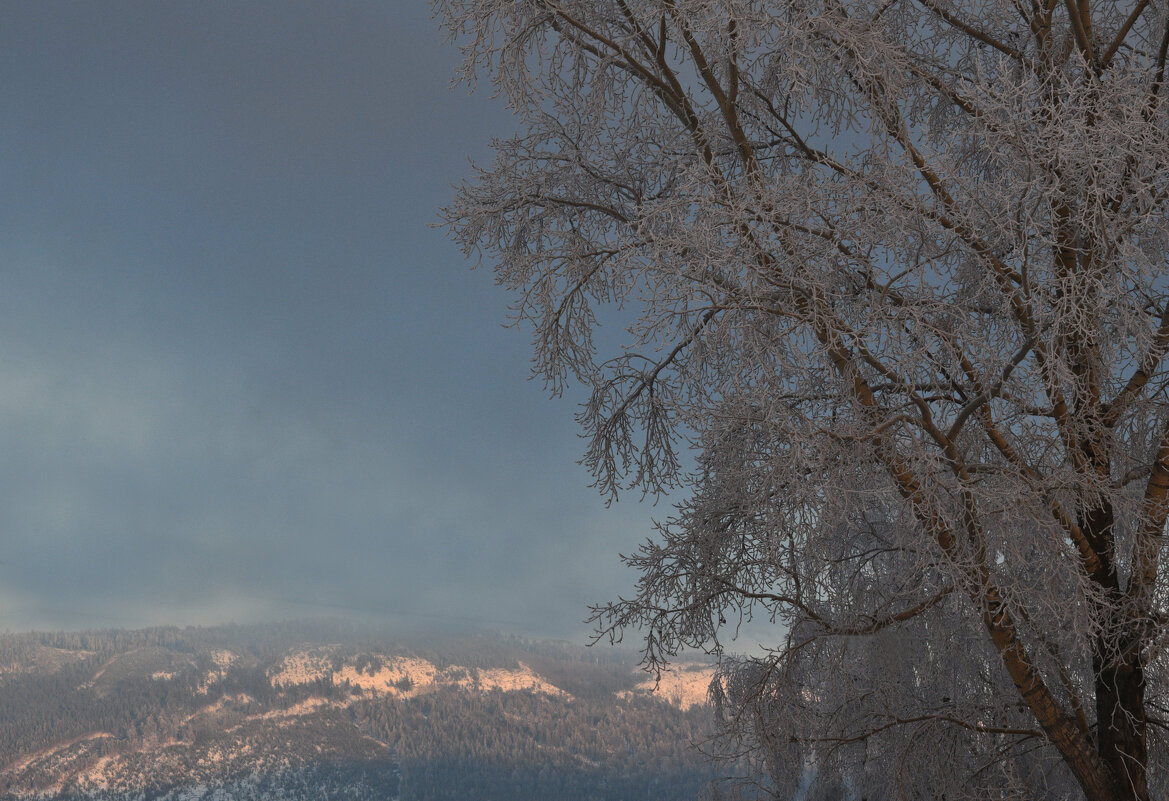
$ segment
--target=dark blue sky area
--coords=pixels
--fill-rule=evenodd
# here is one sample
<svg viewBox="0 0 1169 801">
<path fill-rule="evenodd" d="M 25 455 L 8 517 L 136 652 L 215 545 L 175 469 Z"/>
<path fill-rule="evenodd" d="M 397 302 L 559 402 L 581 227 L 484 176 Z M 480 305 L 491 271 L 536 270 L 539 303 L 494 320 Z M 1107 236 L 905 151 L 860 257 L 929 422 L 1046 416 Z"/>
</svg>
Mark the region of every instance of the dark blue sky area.
<svg viewBox="0 0 1169 801">
<path fill-rule="evenodd" d="M 449 86 L 459 56 L 442 38 L 424 0 L 396 2 L 63 2 L 0 2 L 0 500 L 0 629 L 207 623 L 325 615 L 380 617 L 427 623 L 477 623 L 540 635 L 579 636 L 587 604 L 629 589 L 634 578 L 616 558 L 646 536 L 654 509 L 629 501 L 606 511 L 580 466 L 573 400 L 548 401 L 528 376 L 528 333 L 502 327 L 507 301 L 487 270 L 474 272 L 442 231 L 429 228 L 474 159 L 487 160 L 489 136 L 509 134 L 514 124 L 496 99 Z"/>
</svg>

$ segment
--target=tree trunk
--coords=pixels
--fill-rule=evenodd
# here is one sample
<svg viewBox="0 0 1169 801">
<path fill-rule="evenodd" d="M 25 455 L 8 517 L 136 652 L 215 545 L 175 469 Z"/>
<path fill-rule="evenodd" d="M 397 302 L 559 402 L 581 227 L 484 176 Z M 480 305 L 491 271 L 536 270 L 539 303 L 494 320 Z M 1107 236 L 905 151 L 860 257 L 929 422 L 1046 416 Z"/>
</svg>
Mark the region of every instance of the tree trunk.
<svg viewBox="0 0 1169 801">
<path fill-rule="evenodd" d="M 1094 643 L 1093 665 L 1097 723 L 1096 742 L 1097 752 L 1111 774 L 1121 797 L 1133 801 L 1148 801 L 1146 719 L 1144 703 L 1145 681 L 1141 660 L 1142 640 L 1140 622 L 1125 611 L 1131 608 L 1121 588 L 1114 558 L 1115 542 L 1113 537 L 1115 518 L 1111 505 L 1106 503 L 1089 511 L 1081 522 L 1100 558 L 1098 570 L 1090 576 L 1104 591 L 1104 624 Z"/>
<path fill-rule="evenodd" d="M 1113 646 L 1104 660 L 1097 657 L 1095 666 L 1096 678 L 1097 747 L 1101 758 L 1110 770 L 1121 791 L 1121 797 L 1135 801 L 1148 801 L 1146 723 L 1144 707 L 1145 681 L 1143 666 L 1140 661 L 1139 638 L 1130 635 L 1122 642 L 1118 654 Z M 1097 649 L 1103 645 L 1098 640 Z"/>
</svg>

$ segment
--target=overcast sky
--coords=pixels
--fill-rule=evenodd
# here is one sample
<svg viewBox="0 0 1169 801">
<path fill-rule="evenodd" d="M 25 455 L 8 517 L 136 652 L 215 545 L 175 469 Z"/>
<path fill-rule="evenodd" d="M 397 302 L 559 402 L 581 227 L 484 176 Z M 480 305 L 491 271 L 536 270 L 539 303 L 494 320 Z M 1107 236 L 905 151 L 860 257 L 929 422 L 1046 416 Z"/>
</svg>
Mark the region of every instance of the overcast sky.
<svg viewBox="0 0 1169 801">
<path fill-rule="evenodd" d="M 316 616 L 386 617 L 435 625 L 473 623 L 536 635 L 580 637 L 587 604 L 629 591 L 635 578 L 617 559 L 650 534 L 650 518 L 668 511 L 626 500 L 607 511 L 577 461 L 583 447 L 572 419 L 577 399 L 550 401 L 528 376 L 529 332 L 502 327 L 508 300 L 487 270 L 473 271 L 443 231 L 429 228 L 474 159 L 487 160 L 489 137 L 511 133 L 514 124 L 496 99 L 449 86 L 458 53 L 444 42 L 424 0 L 279 2 L 6 0 L 0 34 L 0 626 L 9 630 L 238 622 Z"/>
</svg>

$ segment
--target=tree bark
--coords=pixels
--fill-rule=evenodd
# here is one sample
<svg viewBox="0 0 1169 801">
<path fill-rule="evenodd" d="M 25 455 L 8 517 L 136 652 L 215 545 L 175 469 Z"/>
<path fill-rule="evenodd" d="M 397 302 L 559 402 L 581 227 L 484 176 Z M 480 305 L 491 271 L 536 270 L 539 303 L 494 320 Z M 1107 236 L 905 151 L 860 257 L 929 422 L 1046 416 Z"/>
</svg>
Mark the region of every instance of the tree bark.
<svg viewBox="0 0 1169 801">
<path fill-rule="evenodd" d="M 1136 643 L 1126 638 L 1121 653 L 1112 657 L 1104 664 L 1096 664 L 1096 704 L 1098 735 L 1098 753 L 1111 772 L 1123 798 L 1135 801 L 1149 801 L 1147 766 L 1146 719 L 1144 709 L 1145 679 Z"/>
</svg>

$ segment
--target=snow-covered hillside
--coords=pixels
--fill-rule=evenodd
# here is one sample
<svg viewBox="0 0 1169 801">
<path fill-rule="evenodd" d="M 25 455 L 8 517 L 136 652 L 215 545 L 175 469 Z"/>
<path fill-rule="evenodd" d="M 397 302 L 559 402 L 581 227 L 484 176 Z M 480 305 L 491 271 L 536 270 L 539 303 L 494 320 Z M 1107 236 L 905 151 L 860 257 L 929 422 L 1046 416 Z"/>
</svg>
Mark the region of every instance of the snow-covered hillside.
<svg viewBox="0 0 1169 801">
<path fill-rule="evenodd" d="M 308 786 L 316 799 L 454 799 L 482 784 L 481 799 L 635 798 L 639 787 L 657 787 L 655 799 L 690 798 L 711 772 L 687 743 L 704 735 L 706 690 L 714 672 L 709 664 L 685 664 L 656 684 L 619 657 L 566 645 L 490 637 L 412 647 L 399 642 L 317 641 L 264 635 L 263 630 L 157 630 L 146 632 L 0 636 L 0 712 L 6 724 L 0 735 L 0 799 L 21 799 L 300 799 Z"/>
</svg>

